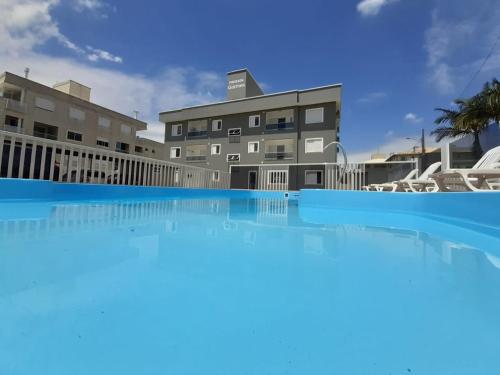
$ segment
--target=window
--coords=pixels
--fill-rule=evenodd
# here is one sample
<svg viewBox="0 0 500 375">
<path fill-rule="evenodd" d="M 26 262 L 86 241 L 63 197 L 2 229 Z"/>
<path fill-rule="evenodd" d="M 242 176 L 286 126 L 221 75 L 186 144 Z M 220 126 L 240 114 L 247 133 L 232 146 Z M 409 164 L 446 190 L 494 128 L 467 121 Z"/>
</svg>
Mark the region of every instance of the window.
<svg viewBox="0 0 500 375">
<path fill-rule="evenodd" d="M 108 119 L 103 117 L 99 117 L 98 120 L 98 126 L 103 129 L 108 130 L 111 128 L 111 121 Z"/>
<path fill-rule="evenodd" d="M 317 108 L 307 109 L 305 113 L 305 123 L 308 124 L 323 123 L 324 119 L 324 110 L 321 106 L 321 108 Z"/>
<path fill-rule="evenodd" d="M 181 147 L 171 147 L 170 150 L 170 158 L 172 159 L 176 158 L 180 158 L 181 156 Z"/>
<path fill-rule="evenodd" d="M 212 175 L 212 180 L 216 182 L 220 181 L 220 175 L 219 171 L 214 171 Z"/>
<path fill-rule="evenodd" d="M 131 127 L 127 125 L 123 124 L 121 126 L 121 133 L 125 135 L 127 135 L 131 134 Z"/>
<path fill-rule="evenodd" d="M 172 125 L 172 129 L 171 134 L 173 136 L 181 136 L 182 134 L 182 124 L 174 124 L 176 125 Z"/>
<path fill-rule="evenodd" d="M 239 162 L 240 160 L 240 154 L 227 154 L 227 162 Z"/>
<path fill-rule="evenodd" d="M 55 110 L 55 103 L 47 99 L 39 97 L 36 97 L 35 100 L 35 106 L 41 109 L 54 112 L 53 111 Z"/>
<path fill-rule="evenodd" d="M 228 139 L 229 143 L 240 143 L 241 129 L 242 128 L 231 128 L 233 129 L 228 129 Z"/>
<path fill-rule="evenodd" d="M 135 146 L 135 153 L 143 153 L 143 147 L 139 146 Z M 147 152 L 147 149 L 146 150 Z"/>
<path fill-rule="evenodd" d="M 305 139 L 305 153 L 322 153 L 323 151 L 323 138 L 312 138 L 308 139 Z"/>
<path fill-rule="evenodd" d="M 109 146 L 109 141 L 105 139 L 101 138 L 97 138 L 96 144 L 98 145 L 96 146 L 104 147 L 108 148 Z"/>
<path fill-rule="evenodd" d="M 67 139 L 70 140 L 81 142 L 82 142 L 82 134 L 71 131 L 68 131 L 67 134 Z"/>
<path fill-rule="evenodd" d="M 260 125 L 260 115 L 253 115 L 249 116 L 249 127 L 259 127 Z"/>
<path fill-rule="evenodd" d="M 220 155 L 221 153 L 221 145 L 219 144 L 212 144 L 211 147 L 211 155 Z"/>
<path fill-rule="evenodd" d="M 222 130 L 222 120 L 220 119 L 216 119 L 218 120 L 212 120 L 212 131 L 218 131 Z"/>
<path fill-rule="evenodd" d="M 248 142 L 248 153 L 258 153 L 259 151 L 259 142 L 257 141 L 253 142 Z"/>
<path fill-rule="evenodd" d="M 323 171 L 319 170 L 306 170 L 305 173 L 305 185 L 322 185 L 323 181 Z"/>
<path fill-rule="evenodd" d="M 116 142 L 116 151 L 126 153 L 130 152 L 129 151 L 129 144 L 122 142 Z"/>
<path fill-rule="evenodd" d="M 79 121 L 84 121 L 85 119 L 85 112 L 81 110 L 74 108 L 70 107 L 69 110 L 69 117 L 72 119 Z"/>
</svg>

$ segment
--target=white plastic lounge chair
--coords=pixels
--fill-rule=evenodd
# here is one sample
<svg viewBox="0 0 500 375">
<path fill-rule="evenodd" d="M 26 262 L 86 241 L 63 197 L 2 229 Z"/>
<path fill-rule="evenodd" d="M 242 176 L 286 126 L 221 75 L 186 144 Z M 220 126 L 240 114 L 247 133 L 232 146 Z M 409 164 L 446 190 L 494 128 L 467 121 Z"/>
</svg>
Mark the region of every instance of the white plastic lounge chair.
<svg viewBox="0 0 500 375">
<path fill-rule="evenodd" d="M 432 164 L 416 179 L 403 180 L 396 182 L 397 186 L 395 191 L 418 192 L 433 192 L 438 191 L 438 187 L 435 181 L 430 176 L 434 174 L 441 168 L 442 162 L 437 162 Z"/>
<path fill-rule="evenodd" d="M 397 182 L 400 182 L 398 181 L 392 181 L 394 182 L 390 182 L 381 184 L 371 184 L 367 186 L 364 187 L 364 190 L 369 191 L 379 191 L 377 192 L 386 191 L 396 191 L 397 187 Z M 408 173 L 408 175 L 401 180 L 399 181 L 407 181 L 415 178 L 418 172 L 418 169 L 414 169 Z"/>
<path fill-rule="evenodd" d="M 472 191 L 495 190 L 498 186 L 498 179 L 500 179 L 500 146 L 490 149 L 471 169 L 453 169 L 430 175 L 435 181 L 438 186 L 440 191 Z"/>
</svg>

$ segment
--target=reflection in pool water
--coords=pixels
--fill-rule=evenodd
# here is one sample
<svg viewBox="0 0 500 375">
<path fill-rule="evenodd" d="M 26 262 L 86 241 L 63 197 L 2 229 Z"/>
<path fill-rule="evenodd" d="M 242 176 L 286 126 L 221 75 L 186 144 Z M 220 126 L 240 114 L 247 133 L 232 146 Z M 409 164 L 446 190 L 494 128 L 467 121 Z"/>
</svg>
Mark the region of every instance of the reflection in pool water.
<svg viewBox="0 0 500 375">
<path fill-rule="evenodd" d="M 164 200 L 152 201 L 65 203 L 3 203 L 0 207 L 0 374 L 15 374 L 345 374 L 487 374 L 500 373 L 500 239 L 446 223 L 408 215 L 306 209 L 286 200 Z"/>
</svg>

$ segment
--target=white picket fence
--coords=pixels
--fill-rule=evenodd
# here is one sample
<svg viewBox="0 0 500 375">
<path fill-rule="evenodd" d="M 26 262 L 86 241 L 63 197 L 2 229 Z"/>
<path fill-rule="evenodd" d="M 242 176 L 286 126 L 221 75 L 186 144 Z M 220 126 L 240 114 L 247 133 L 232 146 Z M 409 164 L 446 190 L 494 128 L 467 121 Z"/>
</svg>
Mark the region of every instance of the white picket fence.
<svg viewBox="0 0 500 375">
<path fill-rule="evenodd" d="M 230 184 L 230 174 L 226 172 L 185 165 L 112 151 L 45 139 L 12 132 L 0 131 L 0 177 L 39 179 L 61 182 L 126 185 L 176 187 L 222 189 L 228 189 Z"/>
</svg>

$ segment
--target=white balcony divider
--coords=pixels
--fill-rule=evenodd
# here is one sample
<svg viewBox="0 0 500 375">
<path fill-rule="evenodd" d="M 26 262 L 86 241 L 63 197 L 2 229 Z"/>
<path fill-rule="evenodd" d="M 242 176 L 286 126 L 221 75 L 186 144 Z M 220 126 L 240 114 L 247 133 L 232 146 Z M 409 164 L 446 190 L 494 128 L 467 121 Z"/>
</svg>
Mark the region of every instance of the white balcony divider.
<svg viewBox="0 0 500 375">
<path fill-rule="evenodd" d="M 20 134 L 0 130 L 0 177 L 48 180 L 59 182 L 104 184 L 173 187 L 203 188 L 216 189 L 228 189 L 230 184 L 230 176 L 228 172 L 217 171 L 117 152 Z"/>
</svg>

